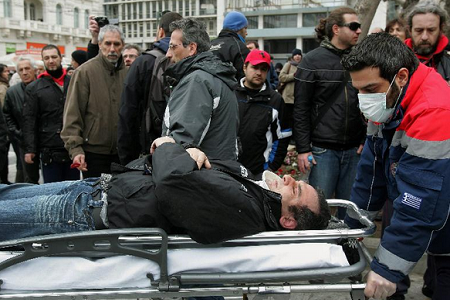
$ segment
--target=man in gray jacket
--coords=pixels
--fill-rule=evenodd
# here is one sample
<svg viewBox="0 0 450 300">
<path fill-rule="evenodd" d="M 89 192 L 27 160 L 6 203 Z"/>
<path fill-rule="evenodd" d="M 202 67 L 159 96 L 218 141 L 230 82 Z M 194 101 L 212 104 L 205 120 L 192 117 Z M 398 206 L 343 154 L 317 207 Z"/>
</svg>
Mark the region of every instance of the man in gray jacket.
<svg viewBox="0 0 450 300">
<path fill-rule="evenodd" d="M 201 148 L 210 159 L 237 160 L 237 145 L 236 141 L 239 118 L 237 101 L 233 89 L 237 84 L 235 77 L 235 69 L 229 64 L 224 63 L 212 53 L 208 51 L 210 47 L 210 40 L 203 24 L 193 19 L 183 19 L 171 23 L 170 28 L 172 32 L 169 48 L 166 55 L 175 64 L 167 69 L 166 73 L 173 88 L 164 116 L 163 135 L 170 136 L 179 144 L 189 147 Z"/>
</svg>

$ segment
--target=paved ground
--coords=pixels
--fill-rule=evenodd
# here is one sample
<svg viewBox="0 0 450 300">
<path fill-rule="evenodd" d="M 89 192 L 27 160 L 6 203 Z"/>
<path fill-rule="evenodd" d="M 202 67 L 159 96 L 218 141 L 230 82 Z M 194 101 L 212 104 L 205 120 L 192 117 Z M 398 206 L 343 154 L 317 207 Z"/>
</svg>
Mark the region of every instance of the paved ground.
<svg viewBox="0 0 450 300">
<path fill-rule="evenodd" d="M 422 295 L 421 288 L 423 283 L 422 278 L 424 272 L 426 268 L 426 257 L 424 256 L 416 266 L 411 275 L 411 287 L 406 298 L 408 300 L 427 300 L 428 298 Z M 318 293 L 292 294 L 291 298 L 293 300 L 342 300 L 351 300 L 351 297 L 346 293 L 330 293 L 320 292 Z M 16 171 L 15 162 L 16 160 L 14 152 L 10 151 L 9 154 L 9 181 L 14 182 Z M 375 237 L 371 238 L 365 239 L 365 244 L 372 253 L 374 252 L 379 242 L 379 233 L 375 233 Z M 268 298 L 271 300 L 285 300 L 285 298 L 278 296 Z M 262 298 L 249 295 L 249 300 L 262 300 Z M 241 299 L 239 298 L 230 298 L 230 300 Z M 140 298 L 144 300 L 148 298 Z"/>
</svg>

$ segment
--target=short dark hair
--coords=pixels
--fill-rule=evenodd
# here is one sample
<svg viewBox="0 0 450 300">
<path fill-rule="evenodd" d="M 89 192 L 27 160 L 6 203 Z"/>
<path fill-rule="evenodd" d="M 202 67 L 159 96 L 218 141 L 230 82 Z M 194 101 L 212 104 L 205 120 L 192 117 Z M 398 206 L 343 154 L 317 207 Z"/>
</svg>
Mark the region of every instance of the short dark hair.
<svg viewBox="0 0 450 300">
<path fill-rule="evenodd" d="M 60 57 L 62 57 L 61 53 L 59 49 L 56 45 L 52 44 L 48 44 L 42 48 L 41 55 L 42 56 L 43 51 L 54 49 L 56 49 L 59 56 Z"/>
<path fill-rule="evenodd" d="M 411 49 L 406 46 L 400 39 L 385 32 L 368 35 L 358 44 L 352 48 L 351 52 L 348 55 L 344 56 L 341 62 L 344 68 L 350 72 L 362 70 L 367 67 L 375 67 L 379 68 L 381 77 L 389 81 L 392 81 L 394 77 L 401 68 L 407 68 L 411 76 L 417 68 L 419 63 L 418 59 Z"/>
<path fill-rule="evenodd" d="M 317 230 L 326 229 L 331 218 L 331 213 L 323 192 L 317 188 L 316 190 L 318 196 L 319 208 L 319 213 L 315 213 L 306 206 L 300 206 L 300 207 L 292 205 L 288 207 L 289 212 L 291 212 L 297 222 L 296 230 Z"/>
<path fill-rule="evenodd" d="M 197 53 L 201 53 L 204 52 L 209 51 L 210 47 L 210 39 L 208 34 L 206 31 L 206 27 L 204 23 L 200 21 L 196 20 L 192 18 L 188 18 L 179 20 L 170 23 L 170 31 L 172 32 L 175 30 L 182 30 L 182 42 L 184 47 L 186 47 L 191 43 L 195 43 L 197 46 Z"/>
<path fill-rule="evenodd" d="M 412 28 L 412 21 L 413 17 L 419 14 L 423 14 L 430 13 L 437 15 L 440 19 L 440 29 L 442 29 L 446 26 L 448 18 L 448 13 L 443 9 L 439 6 L 433 3 L 429 2 L 421 2 L 414 6 L 411 10 L 407 15 L 407 19 L 409 27 Z"/>
<path fill-rule="evenodd" d="M 332 29 L 333 25 L 343 26 L 345 23 L 343 15 L 348 14 L 352 14 L 356 15 L 357 14 L 355 10 L 351 8 L 347 7 L 343 7 L 332 10 L 327 18 L 320 19 L 318 24 L 315 29 L 316 34 L 318 39 L 321 40 L 325 39 L 326 36 L 330 41 L 334 34 Z"/>
<path fill-rule="evenodd" d="M 159 24 L 159 28 L 161 28 L 164 30 L 165 36 L 166 37 L 170 37 L 172 32 L 170 29 L 170 24 L 175 21 L 180 20 L 183 18 L 181 15 L 175 12 L 171 12 L 169 11 L 164 13 L 160 19 Z"/>
<path fill-rule="evenodd" d="M 410 32 L 408 27 L 403 19 L 399 18 L 396 18 L 388 22 L 385 28 L 385 32 L 389 33 L 389 32 L 396 24 L 405 31 L 405 36 L 406 38 L 410 38 Z"/>
<path fill-rule="evenodd" d="M 248 41 L 247 40 L 246 45 L 254 44 L 256 49 L 259 49 L 259 43 L 255 40 L 250 40 L 252 41 Z"/>
</svg>

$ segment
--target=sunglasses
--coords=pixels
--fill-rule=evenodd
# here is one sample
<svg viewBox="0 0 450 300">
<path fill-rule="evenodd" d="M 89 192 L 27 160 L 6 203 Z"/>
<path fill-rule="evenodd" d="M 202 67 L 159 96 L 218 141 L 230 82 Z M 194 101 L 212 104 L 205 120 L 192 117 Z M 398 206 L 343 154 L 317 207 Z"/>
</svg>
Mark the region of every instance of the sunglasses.
<svg viewBox="0 0 450 300">
<path fill-rule="evenodd" d="M 353 31 L 357 31 L 360 27 L 361 29 L 361 24 L 357 22 L 353 22 L 349 23 L 342 24 L 344 25 L 343 26 L 347 27 L 351 30 Z"/>
</svg>

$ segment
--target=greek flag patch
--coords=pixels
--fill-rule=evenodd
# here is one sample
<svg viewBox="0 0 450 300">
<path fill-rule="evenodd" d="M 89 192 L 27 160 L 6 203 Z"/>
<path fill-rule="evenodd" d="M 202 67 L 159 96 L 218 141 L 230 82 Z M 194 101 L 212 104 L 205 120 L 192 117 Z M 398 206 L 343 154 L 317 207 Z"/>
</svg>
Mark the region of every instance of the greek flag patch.
<svg viewBox="0 0 450 300">
<path fill-rule="evenodd" d="M 422 199 L 418 197 L 411 194 L 405 192 L 403 196 L 403 198 L 401 202 L 402 203 L 411 207 L 415 209 L 419 210 L 421 205 Z"/>
</svg>

